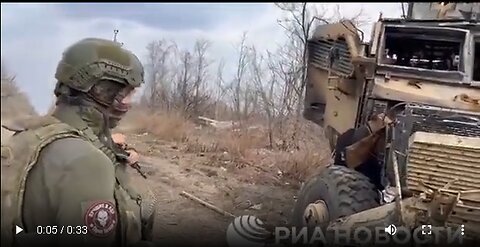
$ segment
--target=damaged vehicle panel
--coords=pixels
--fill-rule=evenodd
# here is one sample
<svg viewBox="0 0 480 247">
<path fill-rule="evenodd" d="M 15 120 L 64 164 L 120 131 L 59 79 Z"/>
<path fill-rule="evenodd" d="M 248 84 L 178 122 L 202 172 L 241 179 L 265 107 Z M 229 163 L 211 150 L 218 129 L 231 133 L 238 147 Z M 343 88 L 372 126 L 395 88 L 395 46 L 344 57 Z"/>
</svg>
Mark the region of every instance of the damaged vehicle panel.
<svg viewBox="0 0 480 247">
<path fill-rule="evenodd" d="M 305 100 L 304 117 L 324 127 L 326 135 L 334 152 L 335 162 L 323 171 L 305 183 L 300 192 L 294 209 L 292 224 L 297 225 L 327 225 L 334 228 L 378 224 L 386 226 L 390 224 L 405 225 L 412 229 L 424 224 L 447 227 L 465 227 L 465 233 L 470 237 L 478 237 L 480 233 L 480 16 L 480 3 L 409 3 L 408 15 L 401 19 L 380 19 L 374 26 L 370 42 L 362 42 L 361 33 L 349 21 L 319 26 L 309 41 L 309 57 Z M 322 208 L 314 205 L 327 205 Z"/>
<path fill-rule="evenodd" d="M 379 38 L 382 42 L 378 49 L 378 61 L 375 78 L 372 84 L 372 96 L 388 100 L 413 102 L 476 111 L 480 111 L 480 106 L 477 101 L 480 97 L 478 89 L 480 84 L 472 80 L 476 72 L 473 67 L 475 58 L 473 53 L 472 44 L 473 36 L 469 30 L 456 28 L 438 27 L 415 27 L 416 22 L 405 25 L 392 24 L 387 22 L 384 26 L 383 35 Z"/>
</svg>

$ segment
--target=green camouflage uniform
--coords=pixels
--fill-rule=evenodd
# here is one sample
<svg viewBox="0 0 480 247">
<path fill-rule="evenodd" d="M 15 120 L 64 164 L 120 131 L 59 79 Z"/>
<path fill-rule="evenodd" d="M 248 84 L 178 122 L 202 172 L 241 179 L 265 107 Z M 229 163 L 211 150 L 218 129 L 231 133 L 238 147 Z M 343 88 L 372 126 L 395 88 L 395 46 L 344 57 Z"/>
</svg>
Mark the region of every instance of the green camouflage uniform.
<svg viewBox="0 0 480 247">
<path fill-rule="evenodd" d="M 58 99 L 57 107 L 51 116 L 28 119 L 13 126 L 5 126 L 16 132 L 7 143 L 2 145 L 2 246 L 149 246 L 154 212 L 142 212 L 142 197 L 130 187 L 127 174 L 128 164 L 119 160 L 111 139 L 110 130 L 124 114 L 126 109 L 111 108 L 112 101 L 107 98 L 116 96 L 125 88 L 133 89 L 143 84 L 143 68 L 137 57 L 114 42 L 100 39 L 84 39 L 67 49 L 57 69 L 56 77 L 58 81 L 55 92 Z M 23 228 L 24 232 L 15 235 L 16 226 Z"/>
</svg>

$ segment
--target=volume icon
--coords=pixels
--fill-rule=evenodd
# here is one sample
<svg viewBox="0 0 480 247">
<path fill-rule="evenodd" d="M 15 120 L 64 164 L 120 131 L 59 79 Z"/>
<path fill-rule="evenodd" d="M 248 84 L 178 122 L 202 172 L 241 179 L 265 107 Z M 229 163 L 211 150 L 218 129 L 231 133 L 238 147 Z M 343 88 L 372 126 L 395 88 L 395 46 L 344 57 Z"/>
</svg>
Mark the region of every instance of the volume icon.
<svg viewBox="0 0 480 247">
<path fill-rule="evenodd" d="M 391 235 L 395 235 L 397 231 L 397 227 L 394 225 L 392 224 L 390 225 L 386 227 L 385 227 L 384 231 L 385 229 L 385 232 Z"/>
</svg>

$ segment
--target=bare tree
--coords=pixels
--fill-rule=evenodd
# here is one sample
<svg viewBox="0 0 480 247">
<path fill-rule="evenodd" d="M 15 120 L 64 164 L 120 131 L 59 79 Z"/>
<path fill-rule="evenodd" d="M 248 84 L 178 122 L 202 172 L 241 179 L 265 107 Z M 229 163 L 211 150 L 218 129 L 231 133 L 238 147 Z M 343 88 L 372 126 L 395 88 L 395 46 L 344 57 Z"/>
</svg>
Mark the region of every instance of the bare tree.
<svg viewBox="0 0 480 247">
<path fill-rule="evenodd" d="M 180 52 L 176 58 L 177 63 L 174 67 L 175 82 L 175 86 L 172 92 L 174 105 L 178 109 L 188 117 L 196 116 L 210 106 L 210 95 L 208 92 L 208 80 L 210 77 L 210 66 L 213 61 L 209 59 L 208 54 L 210 43 L 208 40 L 198 39 L 195 44 L 192 53 L 189 49 L 185 49 Z"/>
<path fill-rule="evenodd" d="M 242 89 L 245 79 L 245 75 L 247 70 L 248 62 L 247 57 L 248 59 L 248 48 L 246 44 L 247 33 L 245 31 L 242 35 L 240 43 L 237 49 L 238 57 L 236 67 L 236 73 L 234 77 L 232 85 L 233 95 L 232 99 L 235 113 L 236 113 L 236 117 L 238 121 L 242 120 L 242 111 L 241 106 L 242 96 Z"/>
<path fill-rule="evenodd" d="M 273 96 L 273 92 L 275 84 L 275 77 L 274 73 L 269 79 L 268 71 L 265 64 L 265 60 L 263 55 L 259 54 L 254 46 L 252 46 L 250 54 L 250 64 L 252 76 L 252 80 L 255 86 L 256 92 L 260 96 L 262 109 L 267 118 L 268 128 L 269 147 L 272 148 L 274 147 L 274 132 L 273 132 L 275 113 L 275 106 Z"/>
<path fill-rule="evenodd" d="M 224 98 L 228 91 L 228 87 L 229 86 L 225 85 L 224 74 L 225 64 L 224 59 L 221 59 L 218 64 L 217 71 L 217 73 L 215 81 L 216 94 L 215 95 L 215 103 L 214 101 L 215 107 L 214 119 L 220 119 L 219 115 L 220 107 L 225 106 L 226 106 L 223 102 Z"/>
<path fill-rule="evenodd" d="M 144 93 L 144 98 L 148 107 L 152 109 L 160 107 L 170 107 L 170 86 L 173 75 L 171 74 L 172 70 L 169 63 L 172 58 L 173 52 L 177 45 L 173 42 L 168 42 L 164 40 L 159 40 L 157 41 L 153 41 L 147 45 L 147 49 L 148 53 L 146 71 L 147 83 L 147 87 Z"/>
<path fill-rule="evenodd" d="M 194 49 L 194 60 L 196 67 L 195 74 L 195 78 L 193 84 L 193 100 L 192 104 L 193 110 L 194 115 L 198 115 L 202 109 L 206 107 L 205 105 L 209 99 L 209 94 L 204 92 L 205 88 L 205 84 L 209 77 L 209 67 L 211 64 L 207 57 L 208 50 L 211 44 L 209 41 L 202 39 L 198 39 L 195 44 Z"/>
<path fill-rule="evenodd" d="M 357 12 L 350 16 L 346 16 L 342 13 L 340 5 L 336 4 L 334 10 L 333 15 L 329 18 L 325 20 L 330 23 L 335 22 L 346 21 L 346 20 L 350 21 L 358 28 L 370 23 L 371 21 L 368 17 L 364 11 L 363 7 L 359 7 L 361 8 Z"/>
<path fill-rule="evenodd" d="M 190 88 L 191 84 L 190 83 L 192 79 L 192 58 L 190 53 L 187 49 L 181 52 L 181 60 L 179 66 L 179 73 L 177 74 L 176 95 L 176 106 L 184 112 L 189 111 L 190 105 L 189 106 L 190 100 L 189 101 L 190 94 Z"/>
</svg>

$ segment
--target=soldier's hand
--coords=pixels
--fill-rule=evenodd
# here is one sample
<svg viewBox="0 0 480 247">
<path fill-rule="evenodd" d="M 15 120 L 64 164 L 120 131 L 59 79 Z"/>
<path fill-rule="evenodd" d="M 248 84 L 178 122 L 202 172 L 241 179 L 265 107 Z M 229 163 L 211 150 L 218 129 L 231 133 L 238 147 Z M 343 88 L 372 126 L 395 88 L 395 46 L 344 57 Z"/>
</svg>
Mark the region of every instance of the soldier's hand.
<svg viewBox="0 0 480 247">
<path fill-rule="evenodd" d="M 112 134 L 112 139 L 115 143 L 120 144 L 125 144 L 126 142 L 126 136 L 124 134 L 120 133 L 114 133 L 116 134 Z"/>
<path fill-rule="evenodd" d="M 139 162 L 140 155 L 134 150 L 133 149 L 129 149 L 125 151 L 129 154 L 128 160 L 128 164 L 130 165 L 133 165 Z"/>
<path fill-rule="evenodd" d="M 126 148 L 127 144 L 126 141 L 126 137 L 125 135 L 120 133 L 115 133 L 117 134 L 112 134 L 112 140 L 117 144 L 118 144 L 124 148 Z M 133 149 L 128 149 L 124 150 L 129 154 L 128 160 L 128 164 L 131 165 L 132 165 L 136 164 L 139 160 L 139 154 Z"/>
<path fill-rule="evenodd" d="M 122 146 L 126 144 L 126 136 L 124 134 L 118 133 L 116 133 L 111 135 L 113 142 Z"/>
</svg>

